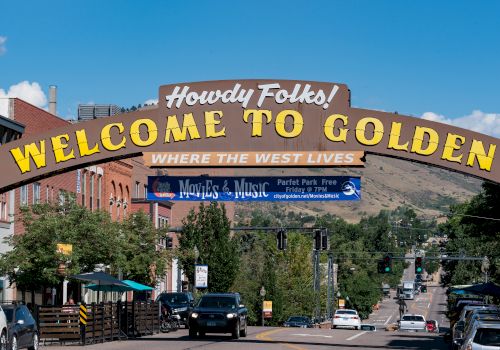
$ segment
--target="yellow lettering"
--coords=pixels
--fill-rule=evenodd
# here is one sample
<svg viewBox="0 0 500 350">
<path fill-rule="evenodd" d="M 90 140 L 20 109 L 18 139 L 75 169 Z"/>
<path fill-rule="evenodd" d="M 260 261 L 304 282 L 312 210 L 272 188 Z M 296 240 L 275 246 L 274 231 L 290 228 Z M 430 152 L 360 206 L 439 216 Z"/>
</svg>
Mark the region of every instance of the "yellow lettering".
<svg viewBox="0 0 500 350">
<path fill-rule="evenodd" d="M 473 167 L 477 157 L 478 164 L 480 169 L 488 171 L 491 171 L 491 168 L 496 148 L 496 144 L 490 144 L 487 156 L 486 154 L 484 146 L 482 142 L 474 139 L 472 143 L 467 162 L 467 166 Z"/>
<path fill-rule="evenodd" d="M 454 150 L 459 150 L 464 143 L 466 138 L 460 135 L 448 133 L 447 136 L 443 151 L 442 157 L 441 158 L 445 160 L 447 160 L 453 162 L 461 163 L 462 158 L 464 154 L 461 154 L 456 156 L 452 155 Z M 459 144 L 456 143 L 457 140 L 459 140 Z"/>
<path fill-rule="evenodd" d="M 297 137 L 302 132 L 303 126 L 303 118 L 301 114 L 297 111 L 291 110 L 283 110 L 276 116 L 275 127 L 277 133 L 281 136 L 286 138 L 290 138 Z M 285 121 L 288 116 L 291 116 L 293 119 L 293 127 L 290 132 L 285 129 Z"/>
<path fill-rule="evenodd" d="M 263 116 L 267 117 L 266 118 L 266 124 L 270 123 L 272 119 L 272 112 L 269 110 L 260 110 L 250 109 L 244 111 L 243 119 L 245 123 L 249 123 L 249 117 L 252 116 L 252 137 L 262 137 L 262 132 Z"/>
<path fill-rule="evenodd" d="M 438 133 L 434 129 L 430 128 L 417 126 L 415 129 L 411 151 L 412 153 L 416 153 L 422 155 L 430 155 L 434 153 L 438 147 L 439 137 Z M 423 143 L 426 135 L 428 135 L 427 148 L 423 148 Z"/>
<path fill-rule="evenodd" d="M 215 130 L 215 126 L 220 124 L 221 123 L 220 119 L 223 115 L 223 111 L 207 111 L 209 112 L 205 112 L 205 127 L 206 137 L 209 138 L 214 138 L 222 136 L 225 136 L 225 127 L 218 131 Z M 216 121 L 216 117 L 217 115 L 218 119 Z"/>
<path fill-rule="evenodd" d="M 409 142 L 404 143 L 406 144 L 401 145 L 400 146 L 399 141 L 401 134 L 401 130 L 402 124 L 397 122 L 392 122 L 391 132 L 390 134 L 388 146 L 389 149 L 408 151 L 408 148 Z"/>
<path fill-rule="evenodd" d="M 329 116 L 325 122 L 324 127 L 324 134 L 330 141 L 339 142 L 339 141 L 346 142 L 348 129 L 346 128 L 340 128 L 339 131 L 340 131 L 338 136 L 334 135 L 335 122 L 339 119 L 343 121 L 343 126 L 346 126 L 348 122 L 348 117 L 344 115 L 340 114 L 334 114 Z"/>
<path fill-rule="evenodd" d="M 34 143 L 29 144 L 24 146 L 24 154 L 19 148 L 11 149 L 10 152 L 14 158 L 18 166 L 22 173 L 30 172 L 30 158 L 32 158 L 37 168 L 38 169 L 46 166 L 45 147 L 45 140 L 40 140 L 40 148 Z"/>
<path fill-rule="evenodd" d="M 199 139 L 200 137 L 194 118 L 192 113 L 188 113 L 184 115 L 182 130 L 179 125 L 176 115 L 168 116 L 167 119 L 165 142 L 166 143 L 170 142 L 170 134 L 172 134 L 174 142 L 187 140 L 187 133 L 189 132 L 190 139 Z"/>
<path fill-rule="evenodd" d="M 150 145 L 156 142 L 158 134 L 157 125 L 153 120 L 149 119 L 138 119 L 131 124 L 130 130 L 131 142 L 140 147 L 145 147 Z M 145 125 L 147 129 L 148 138 L 145 140 L 141 140 L 140 129 L 141 125 Z"/>
<path fill-rule="evenodd" d="M 82 157 L 91 155 L 97 153 L 99 153 L 99 147 L 97 143 L 96 143 L 92 149 L 89 149 L 89 147 L 85 129 L 81 129 L 83 130 L 78 130 L 75 132 L 78 146 L 80 155 Z"/>
<path fill-rule="evenodd" d="M 76 158 L 75 157 L 73 148 L 66 156 L 64 153 L 64 148 L 65 150 L 68 146 L 67 142 L 69 141 L 69 135 L 67 134 L 62 134 L 64 135 L 59 135 L 51 138 L 53 151 L 55 158 L 56 163 L 67 161 L 67 160 Z"/>
<path fill-rule="evenodd" d="M 118 144 L 113 144 L 111 140 L 111 129 L 115 127 L 118 128 L 119 134 L 122 134 L 124 130 L 124 127 L 122 123 L 110 123 L 112 124 L 105 125 L 101 131 L 101 142 L 104 148 L 110 151 L 116 151 L 125 146 L 126 141 L 125 137 L 122 137 L 121 142 Z"/>
<path fill-rule="evenodd" d="M 382 123 L 379 119 L 370 117 L 371 118 L 364 118 L 358 121 L 356 128 L 356 138 L 361 144 L 372 146 L 377 144 L 383 139 L 384 128 Z M 369 140 L 366 136 L 366 128 L 367 124 L 372 124 L 374 127 L 373 137 Z"/>
</svg>

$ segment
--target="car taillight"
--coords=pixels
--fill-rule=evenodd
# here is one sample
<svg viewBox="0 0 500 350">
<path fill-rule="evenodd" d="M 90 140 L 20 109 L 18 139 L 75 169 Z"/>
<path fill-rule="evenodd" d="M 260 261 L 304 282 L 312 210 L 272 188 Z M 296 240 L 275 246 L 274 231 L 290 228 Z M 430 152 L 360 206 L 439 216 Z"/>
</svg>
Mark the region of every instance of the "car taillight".
<svg viewBox="0 0 500 350">
<path fill-rule="evenodd" d="M 470 344 L 468 344 L 466 348 L 466 350 L 472 350 L 472 345 Z"/>
<path fill-rule="evenodd" d="M 336 316 L 333 318 L 337 318 L 335 319 L 340 318 L 340 316 Z"/>
<path fill-rule="evenodd" d="M 360 318 L 355 316 L 351 318 L 358 320 L 356 319 L 358 319 Z"/>
</svg>

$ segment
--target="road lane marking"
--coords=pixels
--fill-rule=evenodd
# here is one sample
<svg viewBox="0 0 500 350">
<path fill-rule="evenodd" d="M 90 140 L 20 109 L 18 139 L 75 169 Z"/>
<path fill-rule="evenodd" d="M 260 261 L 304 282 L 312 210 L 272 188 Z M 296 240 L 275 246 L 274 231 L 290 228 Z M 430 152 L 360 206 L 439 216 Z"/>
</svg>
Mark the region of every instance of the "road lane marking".
<svg viewBox="0 0 500 350">
<path fill-rule="evenodd" d="M 364 331 L 362 332 L 357 334 L 346 339 L 348 341 L 352 340 L 368 332 L 369 331 Z"/>
<path fill-rule="evenodd" d="M 292 334 L 290 335 L 295 336 L 312 337 L 320 337 L 327 338 L 331 338 L 334 336 L 328 335 L 323 335 L 307 334 Z"/>
<path fill-rule="evenodd" d="M 275 329 L 263 332 L 256 335 L 255 338 L 262 341 L 269 341 L 278 342 L 283 345 L 291 349 L 298 350 L 307 350 L 307 349 L 291 344 L 274 340 L 269 336 L 271 335 L 280 332 L 284 331 L 286 329 L 277 328 L 279 329 Z"/>
<path fill-rule="evenodd" d="M 392 316 L 391 314 L 385 322 L 384 325 L 387 325 L 390 320 L 392 317 Z"/>
</svg>

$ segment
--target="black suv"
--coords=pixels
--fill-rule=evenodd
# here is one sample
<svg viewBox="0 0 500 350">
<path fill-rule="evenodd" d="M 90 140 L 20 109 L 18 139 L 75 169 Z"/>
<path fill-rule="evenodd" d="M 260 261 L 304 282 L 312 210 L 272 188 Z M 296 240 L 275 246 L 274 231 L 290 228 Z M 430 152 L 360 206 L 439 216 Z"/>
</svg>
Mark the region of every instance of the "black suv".
<svg viewBox="0 0 500 350">
<path fill-rule="evenodd" d="M 247 332 L 247 310 L 241 303 L 240 295 L 236 293 L 209 293 L 202 296 L 196 307 L 192 311 L 189 318 L 189 336 L 193 338 L 198 334 L 203 337 L 206 333 L 231 333 L 233 338 L 237 339 L 241 336 L 246 338 Z"/>
<path fill-rule="evenodd" d="M 173 313 L 180 316 L 180 323 L 188 326 L 188 318 L 194 304 L 194 299 L 192 293 L 188 292 L 164 292 L 159 295 L 156 301 L 162 303 L 162 308 L 165 307 L 169 313 Z"/>
</svg>

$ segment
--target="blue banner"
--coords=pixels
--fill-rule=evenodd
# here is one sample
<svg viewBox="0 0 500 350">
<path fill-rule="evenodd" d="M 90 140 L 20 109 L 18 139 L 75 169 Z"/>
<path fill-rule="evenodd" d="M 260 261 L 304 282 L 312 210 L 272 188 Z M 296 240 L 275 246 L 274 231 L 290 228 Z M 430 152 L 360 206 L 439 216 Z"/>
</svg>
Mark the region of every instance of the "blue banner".
<svg viewBox="0 0 500 350">
<path fill-rule="evenodd" d="M 360 177 L 338 176 L 304 176 L 264 177 L 210 177 L 206 176 L 194 177 L 150 176 L 148 180 L 148 187 L 147 200 L 193 201 L 325 201 L 348 200 L 360 200 Z"/>
</svg>

